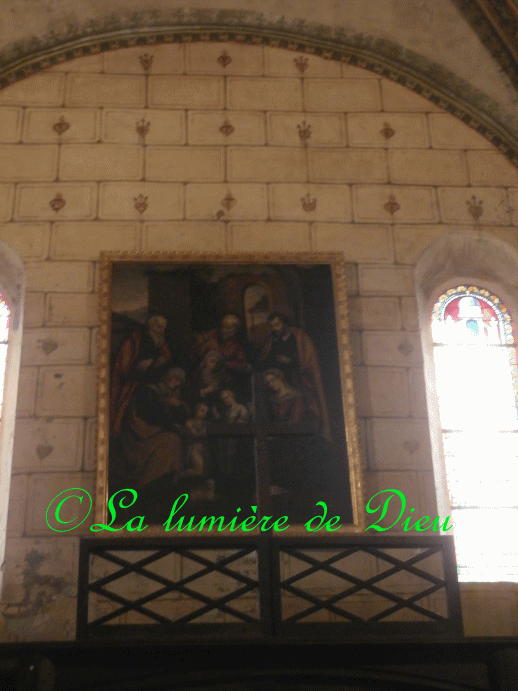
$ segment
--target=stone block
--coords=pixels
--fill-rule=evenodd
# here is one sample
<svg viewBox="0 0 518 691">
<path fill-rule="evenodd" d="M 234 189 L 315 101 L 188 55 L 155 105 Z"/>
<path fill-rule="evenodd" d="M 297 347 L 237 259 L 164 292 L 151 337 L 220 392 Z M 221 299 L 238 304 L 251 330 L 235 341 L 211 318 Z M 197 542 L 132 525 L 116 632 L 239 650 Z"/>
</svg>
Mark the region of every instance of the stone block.
<svg viewBox="0 0 518 691">
<path fill-rule="evenodd" d="M 391 114 L 381 113 L 348 113 L 347 118 L 347 127 L 350 147 L 365 147 L 407 149 L 428 148 L 429 142 L 426 115 L 422 114 L 398 113 Z"/>
<path fill-rule="evenodd" d="M 21 367 L 19 373 L 17 403 L 17 417 L 26 417 L 34 414 L 36 397 L 38 370 L 36 367 Z"/>
<path fill-rule="evenodd" d="M 399 302 L 398 298 L 390 297 L 375 297 L 371 298 L 365 297 L 352 297 L 348 299 L 349 317 L 351 328 L 363 330 L 387 330 L 399 331 L 401 328 L 401 318 Z"/>
<path fill-rule="evenodd" d="M 92 326 L 98 323 L 98 295 L 95 293 L 48 293 L 46 296 L 45 311 L 45 325 L 50 326 Z"/>
<path fill-rule="evenodd" d="M 14 194 L 14 185 L 4 184 L 0 184 L 0 221 L 9 221 L 12 215 Z"/>
<path fill-rule="evenodd" d="M 46 258 L 48 254 L 49 239 L 50 233 L 50 224 L 46 223 L 8 223 L 4 224 L 0 224 L 0 239 L 4 241 L 18 253 L 22 259 L 35 260 L 42 260 Z"/>
<path fill-rule="evenodd" d="M 7 537 L 22 537 L 25 525 L 26 505 L 27 497 L 28 479 L 28 475 L 12 475 L 11 478 L 7 525 Z"/>
<path fill-rule="evenodd" d="M 265 126 L 265 113 L 250 111 L 189 111 L 187 115 L 187 135 L 189 144 L 200 145 L 216 144 L 221 145 L 226 144 L 262 145 L 266 143 Z M 229 123 L 233 130 L 225 129 L 225 123 Z"/>
<path fill-rule="evenodd" d="M 15 143 L 20 142 L 23 117 L 23 108 L 0 106 L 0 143 Z"/>
<path fill-rule="evenodd" d="M 290 145 L 299 147 L 305 143 L 309 146 L 346 146 L 346 135 L 345 118 L 343 114 L 299 113 L 267 113 L 267 121 L 268 143 L 272 145 Z M 309 139 L 301 140 L 300 132 L 305 130 L 309 130 Z"/>
<path fill-rule="evenodd" d="M 100 185 L 99 198 L 99 218 L 110 220 L 126 219 L 130 220 L 159 220 L 182 219 L 184 214 L 183 193 L 183 186 L 180 184 L 157 182 L 120 183 L 105 182 Z"/>
<path fill-rule="evenodd" d="M 358 294 L 359 287 L 358 272 L 358 265 L 354 263 L 349 263 L 344 265 L 344 276 L 347 295 L 349 296 Z"/>
<path fill-rule="evenodd" d="M 232 251 L 254 252 L 271 251 L 287 252 L 292 251 L 308 251 L 310 247 L 309 223 L 283 223 L 267 221 L 266 222 L 230 223 Z"/>
<path fill-rule="evenodd" d="M 359 266 L 359 275 L 360 293 L 363 295 L 386 295 L 393 296 L 398 295 L 407 296 L 414 295 L 414 278 L 412 269 L 404 267 L 391 267 Z"/>
<path fill-rule="evenodd" d="M 241 45 L 236 43 L 202 42 L 195 42 L 186 44 L 186 74 L 229 75 L 263 75 L 263 49 L 259 46 Z"/>
<path fill-rule="evenodd" d="M 455 117 L 447 113 L 430 113 L 428 117 L 430 132 L 431 144 L 432 148 L 445 149 L 493 149 L 493 145 L 488 140 L 473 129 Z"/>
<path fill-rule="evenodd" d="M 268 216 L 268 208 L 267 189 L 266 185 L 256 184 L 193 184 L 186 185 L 186 215 L 187 219 L 228 220 L 265 220 Z"/>
<path fill-rule="evenodd" d="M 27 263 L 26 268 L 27 290 L 49 292 L 91 292 L 93 288 L 93 268 L 90 262 L 47 262 L 39 262 Z"/>
<path fill-rule="evenodd" d="M 363 364 L 363 351 L 361 334 L 359 331 L 351 330 L 350 333 L 350 347 L 352 359 L 352 365 L 357 366 Z"/>
<path fill-rule="evenodd" d="M 407 370 L 403 368 L 381 367 L 356 367 L 355 372 L 356 389 L 359 415 L 367 417 L 374 416 L 378 417 L 403 418 L 408 417 L 410 413 L 410 407 L 408 387 L 408 377 Z"/>
<path fill-rule="evenodd" d="M 55 260 L 78 259 L 87 259 L 98 260 L 101 251 L 135 251 L 140 249 L 140 227 L 136 222 L 127 223 L 119 222 L 106 222 L 92 221 L 90 222 L 55 223 L 52 232 L 50 248 L 50 257 Z"/>
<path fill-rule="evenodd" d="M 132 144 L 164 145 L 185 144 L 185 115 L 184 111 L 153 110 L 103 109 L 102 136 L 103 141 L 111 143 Z M 143 138 L 137 130 L 137 125 L 148 125 L 146 134 Z"/>
<path fill-rule="evenodd" d="M 342 76 L 345 78 L 351 78 L 364 79 L 368 78 L 373 79 L 380 79 L 379 75 L 366 69 L 352 65 L 343 62 L 341 66 L 342 70 Z"/>
<path fill-rule="evenodd" d="M 322 58 L 321 57 L 272 47 L 264 47 L 265 73 L 272 76 L 280 76 L 312 78 L 317 77 L 333 77 L 337 78 L 341 76 L 340 64 L 335 61 Z"/>
<path fill-rule="evenodd" d="M 405 420 L 371 419 L 368 424 L 369 466 L 371 470 L 423 470 L 432 471 L 432 465 L 429 426 L 425 420 Z"/>
<path fill-rule="evenodd" d="M 379 183 L 388 182 L 388 172 L 385 152 L 381 150 L 363 149 L 344 149 L 338 150 L 326 149 L 309 150 L 309 164 L 310 180 L 317 182 Z"/>
<path fill-rule="evenodd" d="M 41 73 L 19 81 L 0 90 L 0 105 L 9 104 L 24 106 L 30 106 L 34 105 L 43 106 L 61 106 L 63 103 L 65 84 L 65 76 L 61 74 Z"/>
<path fill-rule="evenodd" d="M 90 106 L 115 107 L 119 106 L 134 107 L 144 107 L 146 98 L 145 78 L 141 76 L 128 76 L 105 74 L 84 74 L 78 73 L 67 75 L 67 80 L 65 102 L 66 106 Z"/>
<path fill-rule="evenodd" d="M 156 147 L 148 146 L 146 150 L 146 158 L 145 175 L 147 180 L 188 182 L 219 182 L 225 180 L 225 162 L 224 151 L 222 147 Z"/>
<path fill-rule="evenodd" d="M 103 71 L 103 54 L 100 53 L 84 56 L 71 60 L 63 61 L 46 70 L 49 72 L 76 72 L 99 73 Z"/>
<path fill-rule="evenodd" d="M 511 210 L 505 189 L 500 188 L 478 187 L 463 188 L 451 187 L 438 188 L 438 196 L 440 211 L 443 222 L 448 223 L 458 223 L 474 225 L 481 223 L 485 224 L 510 225 Z"/>
<path fill-rule="evenodd" d="M 69 471 L 80 470 L 83 456 L 84 434 L 84 421 L 78 418 L 51 419 L 18 419 L 16 426 L 16 433 L 13 452 L 13 472 L 38 472 Z"/>
<path fill-rule="evenodd" d="M 22 184 L 17 187 L 14 216 L 15 220 L 47 220 L 51 221 L 60 220 L 90 219 L 95 217 L 97 205 L 97 185 L 93 183 L 65 183 L 61 182 L 49 184 Z"/>
<path fill-rule="evenodd" d="M 177 222 L 145 223 L 143 229 L 143 251 L 193 251 L 216 252 L 226 250 L 225 233 L 224 223 L 204 221 L 182 221 Z"/>
<path fill-rule="evenodd" d="M 184 76 L 173 77 L 150 76 L 148 90 L 148 106 L 153 107 L 165 107 L 179 109 L 222 109 L 225 104 L 224 86 L 222 77 Z"/>
<path fill-rule="evenodd" d="M 112 74 L 180 74 L 184 72 L 184 45 L 175 43 L 164 43 L 161 44 L 138 46 L 106 52 L 103 54 L 104 62 L 104 72 Z M 142 63 L 147 66 L 146 55 L 152 58 L 149 69 L 145 70 Z"/>
<path fill-rule="evenodd" d="M 42 326 L 44 318 L 44 299 L 45 297 L 43 292 L 28 292 L 25 294 L 24 311 L 24 328 L 30 328 Z"/>
<path fill-rule="evenodd" d="M 467 168 L 464 152 L 460 151 L 447 151 L 428 149 L 426 150 L 392 150 L 388 152 L 388 161 L 391 182 L 399 184 L 458 185 L 467 185 L 468 181 Z"/>
<path fill-rule="evenodd" d="M 229 147 L 227 155 L 227 175 L 229 181 L 270 182 L 301 182 L 307 180 L 307 169 L 306 154 L 304 150 L 291 147 L 243 147 Z"/>
<path fill-rule="evenodd" d="M 319 251 L 339 251 L 343 253 L 346 261 L 363 262 L 393 262 L 394 256 L 393 243 L 391 229 L 386 226 L 361 226 L 349 224 L 325 223 L 316 223 L 313 230 L 314 234 L 314 248 Z"/>
<path fill-rule="evenodd" d="M 401 264 L 415 264 L 423 251 L 439 237 L 449 231 L 454 229 L 440 225 L 434 225 L 400 226 L 396 225 L 394 228 L 394 238 L 397 262 Z"/>
<path fill-rule="evenodd" d="M 401 309 L 403 317 L 403 326 L 406 331 L 418 331 L 419 327 L 416 298 L 410 297 L 403 297 L 401 300 Z"/>
<path fill-rule="evenodd" d="M 23 142 L 45 143 L 64 142 L 90 143 L 99 141 L 100 111 L 95 109 L 81 108 L 66 109 L 30 108 L 26 110 L 23 131 Z M 68 124 L 68 128 L 64 131 L 53 129 L 58 123 Z"/>
<path fill-rule="evenodd" d="M 42 329 L 29 329 L 25 331 L 22 345 L 21 364 L 26 365 L 68 364 L 86 364 L 89 359 L 89 339 L 90 335 L 87 329 L 81 328 L 71 329 L 46 328 Z"/>
<path fill-rule="evenodd" d="M 36 145 L 2 144 L 0 148 L 0 156 L 2 163 L 0 170 L 0 181 L 47 181 L 54 180 L 57 172 L 58 150 L 57 146 L 51 145 Z"/>
<path fill-rule="evenodd" d="M 342 223 L 351 220 L 350 188 L 345 185 L 288 184 L 270 184 L 269 188 L 270 194 L 270 213 L 273 220 L 298 220 L 307 222 L 316 221 L 334 221 Z"/>
<path fill-rule="evenodd" d="M 302 109 L 302 90 L 300 78 L 252 77 L 248 78 L 238 77 L 228 77 L 227 82 L 227 108 L 239 110 L 274 111 L 296 111 Z"/>
<path fill-rule="evenodd" d="M 404 112 L 444 112 L 440 108 L 436 106 L 427 99 L 414 92 L 410 89 L 387 79 L 381 79 L 381 91 L 383 106 L 383 110 L 387 111 Z"/>
<path fill-rule="evenodd" d="M 98 359 L 98 350 L 99 342 L 98 344 L 99 336 L 99 328 L 97 327 L 92 329 L 91 328 L 90 341 L 90 364 L 97 365 Z"/>
<path fill-rule="evenodd" d="M 429 515 L 435 517 L 438 515 L 437 500 L 433 471 L 424 471 L 418 473 L 419 494 L 420 498 L 419 504 L 425 515 Z"/>
<path fill-rule="evenodd" d="M 93 416 L 96 412 L 96 368 L 92 366 L 51 366 L 39 368 L 38 392 L 36 404 L 36 414 L 43 416 Z"/>
<path fill-rule="evenodd" d="M 419 334 L 410 332 L 378 331 L 363 331 L 364 359 L 366 365 L 381 365 L 408 366 L 421 364 L 422 360 L 421 346 Z"/>
<path fill-rule="evenodd" d="M 354 185 L 353 190 L 353 217 L 356 222 L 414 223 L 431 223 L 439 221 L 439 213 L 434 189 L 430 187 L 407 187 L 399 186 L 395 187 L 379 185 Z"/>
<path fill-rule="evenodd" d="M 308 80 L 304 84 L 304 109 L 308 111 L 347 112 L 368 112 L 381 110 L 381 102 L 378 81 L 371 79 L 319 79 Z"/>
<path fill-rule="evenodd" d="M 95 144 L 91 145 L 81 144 L 79 145 L 65 145 L 61 146 L 60 167 L 60 177 L 65 180 L 141 180 L 143 173 L 144 154 L 142 146 L 137 146 L 110 144 Z"/>
<path fill-rule="evenodd" d="M 507 160 L 502 152 L 493 150 L 489 151 L 478 150 L 480 151 L 468 151 L 467 156 L 469 172 L 469 177 L 471 185 L 504 186 L 518 186 L 518 169 L 514 164 Z"/>
<path fill-rule="evenodd" d="M 93 498 L 95 493 L 95 478 L 93 473 L 47 473 L 30 475 L 28 486 L 28 510 L 26 518 L 26 532 L 27 536 L 46 535 L 53 535 L 57 534 L 47 524 L 45 519 L 48 506 L 57 495 L 72 488 L 80 488 L 87 491 Z M 85 494 L 82 502 L 72 497 L 62 505 L 59 515 L 62 521 L 71 521 L 77 517 L 77 524 L 88 513 L 89 501 Z M 81 525 L 73 530 L 73 534 L 76 538 L 80 535 L 92 536 L 88 528 L 93 522 L 93 508 L 90 517 Z M 49 512 L 49 521 L 51 525 L 60 528 L 65 527 L 54 519 L 55 503 L 52 508 Z M 69 494 L 78 494 L 77 491 Z"/>
</svg>

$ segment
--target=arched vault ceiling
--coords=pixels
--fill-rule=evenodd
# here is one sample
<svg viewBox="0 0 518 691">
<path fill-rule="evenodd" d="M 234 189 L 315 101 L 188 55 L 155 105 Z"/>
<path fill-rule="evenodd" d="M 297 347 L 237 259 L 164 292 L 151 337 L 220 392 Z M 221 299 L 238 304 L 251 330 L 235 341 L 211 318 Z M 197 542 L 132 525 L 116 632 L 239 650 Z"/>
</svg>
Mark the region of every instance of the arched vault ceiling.
<svg viewBox="0 0 518 691">
<path fill-rule="evenodd" d="M 511 160 L 518 162 L 518 81 L 512 49 L 482 6 L 488 4 L 510 17 L 505 0 L 332 0 L 194 0 L 190 8 L 183 8 L 184 0 L 40 0 L 1 0 L 0 5 L 0 86 L 4 86 L 57 62 L 96 51 L 166 40 L 221 40 L 258 41 L 296 50 L 306 50 L 369 68 L 410 87 L 460 117 L 494 142 Z"/>
</svg>

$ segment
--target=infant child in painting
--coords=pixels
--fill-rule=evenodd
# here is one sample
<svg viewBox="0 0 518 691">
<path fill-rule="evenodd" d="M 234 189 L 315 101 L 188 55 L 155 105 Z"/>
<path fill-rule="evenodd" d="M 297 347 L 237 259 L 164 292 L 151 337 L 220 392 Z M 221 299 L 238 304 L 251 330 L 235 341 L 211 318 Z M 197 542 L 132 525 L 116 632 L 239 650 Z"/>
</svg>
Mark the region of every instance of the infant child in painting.
<svg viewBox="0 0 518 691">
<path fill-rule="evenodd" d="M 199 440 L 193 441 L 189 446 L 187 456 L 187 464 L 189 469 L 193 470 L 196 475 L 200 475 L 204 474 L 207 460 L 207 449 L 205 441 Z M 193 437 L 202 437 L 206 436 L 207 430 L 206 420 L 209 410 L 208 405 L 204 402 L 199 402 L 195 409 L 194 418 L 187 420 L 186 425 L 188 433 Z"/>
<path fill-rule="evenodd" d="M 244 405 L 237 403 L 234 392 L 230 389 L 223 389 L 221 392 L 220 397 L 226 409 L 225 412 L 225 418 L 227 423 L 234 424 L 246 423 L 250 419 L 250 414 L 248 410 Z"/>
</svg>

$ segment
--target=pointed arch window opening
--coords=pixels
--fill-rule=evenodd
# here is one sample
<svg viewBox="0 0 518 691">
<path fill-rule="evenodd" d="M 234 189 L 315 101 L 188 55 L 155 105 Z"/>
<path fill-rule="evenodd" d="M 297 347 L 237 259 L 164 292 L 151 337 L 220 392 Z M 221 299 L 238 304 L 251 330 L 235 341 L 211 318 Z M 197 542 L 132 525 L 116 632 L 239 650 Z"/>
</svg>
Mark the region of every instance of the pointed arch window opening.
<svg viewBox="0 0 518 691">
<path fill-rule="evenodd" d="M 518 581 L 518 541 L 508 539 L 518 534 L 518 382 L 517 345 L 514 324 L 506 305 L 489 290 L 476 286 L 459 285 L 446 291 L 437 298 L 432 310 L 432 329 L 436 392 L 438 400 L 443 454 L 452 520 L 454 527 L 459 576 L 462 581 Z"/>
</svg>

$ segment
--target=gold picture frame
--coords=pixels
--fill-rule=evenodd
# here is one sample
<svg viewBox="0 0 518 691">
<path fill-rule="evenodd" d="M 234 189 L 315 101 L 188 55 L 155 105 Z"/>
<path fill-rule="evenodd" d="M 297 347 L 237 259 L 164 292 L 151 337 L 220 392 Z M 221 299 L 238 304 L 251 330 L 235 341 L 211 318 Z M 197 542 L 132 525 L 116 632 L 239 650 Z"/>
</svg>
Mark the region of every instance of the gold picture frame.
<svg viewBox="0 0 518 691">
<path fill-rule="evenodd" d="M 147 516 L 139 522 L 136 518 L 117 535 L 147 536 L 201 535 L 195 528 L 166 531 L 168 511 L 178 497 L 188 495 L 184 516 L 225 516 L 227 523 L 240 509 L 242 518 L 252 515 L 277 517 L 290 518 L 269 531 L 282 530 L 284 535 L 304 535 L 320 526 L 320 531 L 356 532 L 365 530 L 362 467 L 359 450 L 343 257 L 340 253 L 258 253 L 104 252 L 100 260 L 100 318 L 98 368 L 98 418 L 95 523 L 120 527 L 136 514 Z M 108 500 L 119 490 L 131 488 L 140 496 L 132 508 L 118 513 L 116 519 L 108 511 Z M 306 522 L 324 513 L 323 501 L 327 514 L 324 521 Z M 325 522 L 337 515 L 341 518 L 325 526 Z M 239 534 L 221 530 L 218 535 Z M 178 508 L 174 521 L 183 514 Z"/>
</svg>

